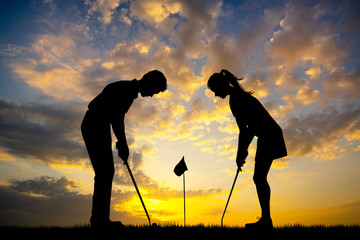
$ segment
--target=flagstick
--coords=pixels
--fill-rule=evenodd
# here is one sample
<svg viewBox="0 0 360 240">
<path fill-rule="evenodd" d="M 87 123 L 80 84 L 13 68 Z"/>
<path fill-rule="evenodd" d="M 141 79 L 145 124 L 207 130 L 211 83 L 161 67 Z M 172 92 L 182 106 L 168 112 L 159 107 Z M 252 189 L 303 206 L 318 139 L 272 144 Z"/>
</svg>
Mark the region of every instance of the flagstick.
<svg viewBox="0 0 360 240">
<path fill-rule="evenodd" d="M 184 228 L 186 225 L 186 218 L 185 203 L 185 171 L 183 174 L 183 187 L 184 201 Z"/>
</svg>

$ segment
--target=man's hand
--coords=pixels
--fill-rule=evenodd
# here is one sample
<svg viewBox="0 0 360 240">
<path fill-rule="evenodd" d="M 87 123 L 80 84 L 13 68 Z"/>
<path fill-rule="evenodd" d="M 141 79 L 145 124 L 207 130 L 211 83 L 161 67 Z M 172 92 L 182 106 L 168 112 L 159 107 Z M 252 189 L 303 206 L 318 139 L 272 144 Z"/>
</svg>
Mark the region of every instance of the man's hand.
<svg viewBox="0 0 360 240">
<path fill-rule="evenodd" d="M 239 171 L 242 171 L 242 168 L 245 163 L 245 160 L 248 154 L 248 153 L 247 149 L 246 151 L 238 152 L 237 155 L 236 161 Z"/>
<path fill-rule="evenodd" d="M 116 147 L 118 150 L 118 156 L 124 161 L 124 165 L 127 161 L 129 156 L 129 149 L 127 145 L 128 144 L 121 144 L 118 142 L 116 143 Z"/>
</svg>

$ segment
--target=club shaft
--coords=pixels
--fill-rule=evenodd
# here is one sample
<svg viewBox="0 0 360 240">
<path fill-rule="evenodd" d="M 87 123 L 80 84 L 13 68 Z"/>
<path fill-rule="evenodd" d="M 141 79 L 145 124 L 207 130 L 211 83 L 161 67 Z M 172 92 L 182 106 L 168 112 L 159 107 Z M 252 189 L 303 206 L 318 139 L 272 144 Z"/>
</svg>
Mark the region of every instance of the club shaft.
<svg viewBox="0 0 360 240">
<path fill-rule="evenodd" d="M 184 228 L 186 225 L 186 214 L 185 199 L 185 171 L 183 174 L 183 191 L 184 205 Z"/>
<path fill-rule="evenodd" d="M 223 220 L 225 213 L 227 209 L 228 204 L 231 197 L 232 193 L 234 187 L 239 173 L 239 168 L 236 173 L 236 175 L 234 181 L 232 185 L 231 190 L 229 194 L 229 196 L 224 210 L 221 220 L 221 226 L 223 226 Z"/>
<path fill-rule="evenodd" d="M 134 185 L 139 197 L 143 207 L 147 216 L 149 223 L 150 227 L 151 225 L 151 223 L 150 218 L 144 203 L 138 188 L 132 173 L 130 168 L 127 162 L 125 164 L 127 168 L 129 173 Z"/>
</svg>

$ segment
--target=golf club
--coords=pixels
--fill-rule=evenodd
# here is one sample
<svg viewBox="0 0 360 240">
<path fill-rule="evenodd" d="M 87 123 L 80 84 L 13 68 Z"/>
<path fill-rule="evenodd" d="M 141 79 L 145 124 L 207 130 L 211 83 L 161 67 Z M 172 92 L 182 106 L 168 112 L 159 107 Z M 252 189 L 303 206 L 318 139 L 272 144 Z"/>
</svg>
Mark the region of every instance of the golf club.
<svg viewBox="0 0 360 240">
<path fill-rule="evenodd" d="M 144 203 L 142 199 L 141 195 L 139 191 L 136 183 L 130 168 L 127 161 L 123 164 L 125 164 L 127 168 L 131 178 L 135 187 L 139 197 L 141 201 L 143 207 L 147 216 L 149 222 L 149 226 L 151 226 L 151 223 L 150 218 Z"/>
<path fill-rule="evenodd" d="M 230 193 L 225 207 L 221 220 L 221 227 L 223 227 L 223 219 L 228 205 L 230 198 L 232 194 L 232 192 L 236 182 L 240 169 L 238 167 L 234 181 L 232 185 Z"/>
</svg>

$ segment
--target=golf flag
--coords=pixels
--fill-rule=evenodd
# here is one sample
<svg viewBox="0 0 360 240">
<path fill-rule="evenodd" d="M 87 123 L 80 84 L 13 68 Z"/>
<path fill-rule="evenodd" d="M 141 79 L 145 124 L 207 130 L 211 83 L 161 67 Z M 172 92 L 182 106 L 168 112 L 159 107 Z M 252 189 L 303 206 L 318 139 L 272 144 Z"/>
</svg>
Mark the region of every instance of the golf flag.
<svg viewBox="0 0 360 240">
<path fill-rule="evenodd" d="M 178 176 L 184 175 L 183 176 L 183 185 L 184 203 L 184 228 L 186 225 L 186 216 L 185 195 L 185 176 L 184 172 L 188 170 L 188 169 L 184 160 L 184 156 L 183 156 L 179 163 L 175 166 L 174 171 L 174 173 Z"/>
<path fill-rule="evenodd" d="M 188 171 L 188 169 L 184 160 L 184 156 L 183 156 L 179 163 L 175 166 L 174 171 L 174 172 L 177 176 L 181 176 L 187 169 Z"/>
</svg>

